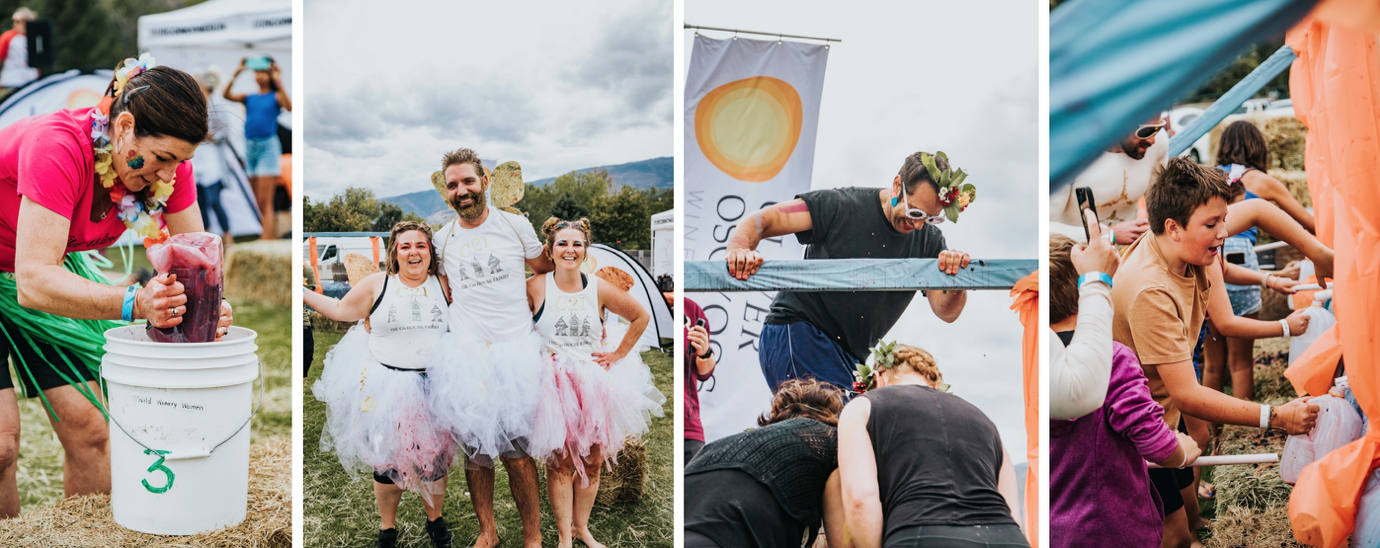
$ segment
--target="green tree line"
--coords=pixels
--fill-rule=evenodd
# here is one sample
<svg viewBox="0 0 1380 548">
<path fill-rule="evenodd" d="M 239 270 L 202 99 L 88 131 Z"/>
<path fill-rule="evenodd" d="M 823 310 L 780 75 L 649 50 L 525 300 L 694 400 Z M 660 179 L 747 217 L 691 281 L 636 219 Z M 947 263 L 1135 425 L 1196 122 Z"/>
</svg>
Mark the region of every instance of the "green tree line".
<svg viewBox="0 0 1380 548">
<path fill-rule="evenodd" d="M 515 206 L 527 215 L 538 235 L 542 225 L 550 216 L 566 220 L 589 218 L 594 241 L 622 249 L 651 249 L 650 216 L 673 208 L 674 196 L 672 189 L 643 189 L 615 184 L 607 170 L 593 170 L 586 172 L 571 172 L 560 176 L 546 186 L 526 185 L 523 199 Z"/>
<path fill-rule="evenodd" d="M 326 201 L 314 204 L 309 197 L 304 197 L 304 231 L 309 232 L 388 232 L 397 223 L 403 221 L 425 222 L 425 220 L 410 212 L 404 213 L 398 205 L 378 200 L 372 190 L 356 187 L 350 187 Z"/>
<path fill-rule="evenodd" d="M 606 170 L 563 174 L 547 186 L 525 185 L 524 198 L 515 205 L 525 214 L 538 234 L 545 220 L 553 216 L 567 220 L 590 218 L 594 241 L 623 249 L 650 249 L 650 216 L 673 207 L 674 193 L 669 189 L 643 189 L 615 184 Z M 372 190 L 351 186 L 343 192 L 321 202 L 315 202 L 304 196 L 304 228 L 306 232 L 388 232 L 395 223 L 406 220 L 426 222 L 411 211 L 404 213 L 398 205 L 379 200 Z"/>
</svg>

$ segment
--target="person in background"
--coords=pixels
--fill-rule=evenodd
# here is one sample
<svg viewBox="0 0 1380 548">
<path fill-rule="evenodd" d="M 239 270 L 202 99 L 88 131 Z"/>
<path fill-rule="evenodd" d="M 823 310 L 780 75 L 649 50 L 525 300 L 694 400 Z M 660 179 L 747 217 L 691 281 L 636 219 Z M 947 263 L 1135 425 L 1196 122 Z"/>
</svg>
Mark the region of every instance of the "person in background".
<svg viewBox="0 0 1380 548">
<path fill-rule="evenodd" d="M 15 89 L 39 78 L 38 69 L 28 66 L 27 31 L 27 23 L 36 18 L 36 13 L 28 7 L 20 7 L 13 13 L 13 28 L 0 35 L 0 101 Z"/>
<path fill-rule="evenodd" d="M 1079 261 L 1088 259 L 1090 252 L 1064 235 L 1052 234 L 1049 245 L 1050 305 L 1051 329 L 1059 338 L 1050 342 L 1057 349 L 1087 335 L 1086 331 L 1075 332 L 1075 326 L 1086 327 L 1082 305 L 1095 303 L 1106 309 L 1097 335 L 1109 341 L 1114 352 L 1107 358 L 1111 369 L 1104 406 L 1072 420 L 1050 419 L 1050 539 L 1052 548 L 1092 546 L 1160 547 L 1163 530 L 1162 507 L 1154 493 L 1145 462 L 1149 460 L 1167 468 L 1180 468 L 1192 463 L 1200 453 L 1199 444 L 1186 433 L 1177 433 L 1162 421 L 1164 410 L 1153 399 L 1134 351 L 1110 338 L 1111 317 L 1108 278 L 1080 273 Z M 1097 223 L 1088 223 L 1092 242 L 1108 246 Z"/>
<path fill-rule="evenodd" d="M 302 308 L 303 330 L 303 379 L 307 378 L 314 359 L 314 333 L 310 308 L 304 304 Z M 308 263 L 304 260 L 303 269 L 304 291 L 315 291 L 318 282 L 314 273 Z"/>
<path fill-rule="evenodd" d="M 687 297 L 684 301 L 685 319 L 685 352 L 684 357 L 685 375 L 684 398 L 684 464 L 688 464 L 705 445 L 705 438 L 700 417 L 697 384 L 712 378 L 716 363 L 710 340 L 707 318 L 699 305 Z M 705 325 L 699 325 L 702 319 Z"/>
<path fill-rule="evenodd" d="M 276 237 L 274 196 L 281 172 L 282 145 L 277 136 L 277 118 L 282 110 L 292 111 L 291 101 L 281 81 L 281 70 L 269 56 L 243 58 L 223 95 L 224 99 L 245 104 L 246 170 L 253 186 L 258 207 L 262 217 L 262 239 L 272 239 Z M 246 68 L 253 69 L 258 94 L 233 93 L 233 83 Z"/>
<path fill-rule="evenodd" d="M 1221 135 L 1217 156 L 1218 167 L 1228 173 L 1228 183 L 1240 182 L 1244 200 L 1263 199 L 1275 204 L 1309 232 L 1314 232 L 1314 218 L 1293 196 L 1285 185 L 1267 173 L 1270 162 L 1269 150 L 1263 134 L 1251 121 L 1240 120 L 1228 126 Z M 1242 337 L 1206 337 L 1204 341 L 1204 356 L 1206 364 L 1203 384 L 1220 391 L 1223 387 L 1223 370 L 1230 371 L 1234 397 L 1246 400 L 1254 399 L 1253 359 L 1254 339 Z M 1262 284 L 1237 285 L 1228 283 L 1227 288 L 1234 315 L 1255 319 L 1262 307 Z M 1253 227 L 1225 240 L 1223 254 L 1228 257 L 1239 256 L 1243 267 L 1260 272 L 1259 262 L 1254 248 L 1257 243 L 1257 229 Z M 1263 285 L 1274 288 L 1297 276 L 1297 266 L 1275 273 L 1267 273 Z"/>
<path fill-rule="evenodd" d="M 223 234 L 223 241 L 225 249 L 233 244 L 233 236 L 230 230 L 229 219 L 221 201 L 221 196 L 226 178 L 225 159 L 221 153 L 220 144 L 225 138 L 223 124 L 215 108 L 207 108 L 210 115 L 209 125 L 213 139 L 200 145 L 192 159 L 193 170 L 197 183 L 197 200 L 203 220 L 210 220 L 213 213 Z M 219 84 L 220 75 L 213 71 L 206 71 L 195 76 L 210 106 L 212 93 Z"/>
</svg>

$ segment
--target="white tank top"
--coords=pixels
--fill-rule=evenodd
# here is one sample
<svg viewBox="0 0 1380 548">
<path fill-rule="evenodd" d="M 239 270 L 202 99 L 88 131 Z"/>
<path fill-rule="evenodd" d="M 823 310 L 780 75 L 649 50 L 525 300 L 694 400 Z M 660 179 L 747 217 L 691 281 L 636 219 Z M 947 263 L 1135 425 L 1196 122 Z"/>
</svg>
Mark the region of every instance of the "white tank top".
<svg viewBox="0 0 1380 548">
<path fill-rule="evenodd" d="M 438 279 L 430 275 L 423 284 L 415 288 L 406 287 L 395 275 L 386 275 L 382 296 L 376 301 L 370 316 L 370 327 L 369 348 L 373 358 L 383 364 L 400 369 L 424 369 L 431 351 L 446 331 L 448 322 L 447 303 Z"/>
<path fill-rule="evenodd" d="M 554 279 L 554 272 L 546 275 L 546 292 L 544 301 L 535 324 L 538 332 L 546 338 L 548 347 L 555 351 L 589 360 L 592 352 L 602 352 L 603 325 L 599 313 L 598 288 L 599 278 L 586 275 L 587 285 L 576 293 L 566 293 L 559 288 Z"/>
</svg>

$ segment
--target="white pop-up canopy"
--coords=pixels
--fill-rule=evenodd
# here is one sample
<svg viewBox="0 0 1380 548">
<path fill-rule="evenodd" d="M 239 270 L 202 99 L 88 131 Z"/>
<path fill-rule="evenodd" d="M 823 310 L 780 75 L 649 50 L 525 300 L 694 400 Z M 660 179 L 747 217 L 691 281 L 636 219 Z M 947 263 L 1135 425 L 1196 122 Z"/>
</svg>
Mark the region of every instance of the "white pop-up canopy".
<svg viewBox="0 0 1380 548">
<path fill-rule="evenodd" d="M 652 275 L 657 278 L 664 274 L 668 275 L 673 274 L 674 266 L 674 210 L 668 210 L 652 215 L 650 219 L 652 234 Z"/>
</svg>

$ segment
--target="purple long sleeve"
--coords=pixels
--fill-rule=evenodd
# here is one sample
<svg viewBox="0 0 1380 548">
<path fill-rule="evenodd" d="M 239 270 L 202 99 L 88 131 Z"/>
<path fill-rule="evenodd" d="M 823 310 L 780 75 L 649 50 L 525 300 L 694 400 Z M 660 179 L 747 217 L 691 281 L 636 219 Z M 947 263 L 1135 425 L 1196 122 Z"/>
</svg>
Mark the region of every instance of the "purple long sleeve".
<svg viewBox="0 0 1380 548">
<path fill-rule="evenodd" d="M 1112 546 L 1136 548 L 1159 548 L 1163 525 L 1162 504 L 1151 486 L 1145 460 L 1160 461 L 1171 455 L 1177 445 L 1177 437 L 1162 421 L 1163 410 L 1151 398 L 1144 375 L 1132 351 L 1124 345 L 1114 343 L 1112 371 L 1106 399 L 1102 407 L 1076 420 L 1050 420 L 1050 548 L 1080 548 L 1094 546 Z"/>
<path fill-rule="evenodd" d="M 1105 406 L 1107 425 L 1133 443 L 1140 455 L 1150 462 L 1158 462 L 1169 458 L 1178 446 L 1177 436 L 1163 421 L 1163 408 L 1153 400 L 1141 367 L 1133 351 L 1128 347 L 1114 341 L 1113 367 Z"/>
</svg>

